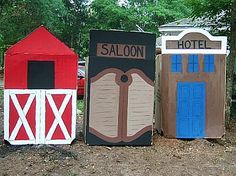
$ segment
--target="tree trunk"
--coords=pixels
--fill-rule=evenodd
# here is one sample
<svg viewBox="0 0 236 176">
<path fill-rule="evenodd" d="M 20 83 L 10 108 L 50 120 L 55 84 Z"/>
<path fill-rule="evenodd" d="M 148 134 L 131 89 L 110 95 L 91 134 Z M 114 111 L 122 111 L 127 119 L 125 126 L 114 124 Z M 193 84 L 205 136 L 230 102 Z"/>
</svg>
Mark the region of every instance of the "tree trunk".
<svg viewBox="0 0 236 176">
<path fill-rule="evenodd" d="M 230 108 L 232 104 L 232 95 L 234 76 L 234 69 L 236 53 L 236 0 L 232 0 L 231 8 L 230 29 L 230 52 L 229 59 L 227 67 L 227 79 L 226 98 L 226 126 L 228 126 L 230 122 L 231 117 L 230 116 Z"/>
</svg>

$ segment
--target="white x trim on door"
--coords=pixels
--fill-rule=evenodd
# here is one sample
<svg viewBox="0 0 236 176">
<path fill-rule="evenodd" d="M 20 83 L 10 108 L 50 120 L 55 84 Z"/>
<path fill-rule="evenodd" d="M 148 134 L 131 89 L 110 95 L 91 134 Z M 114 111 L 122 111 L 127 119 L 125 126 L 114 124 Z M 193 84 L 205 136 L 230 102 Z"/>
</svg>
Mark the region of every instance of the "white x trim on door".
<svg viewBox="0 0 236 176">
<path fill-rule="evenodd" d="M 76 90 L 61 89 L 41 90 L 27 90 L 11 89 L 13 90 L 7 89 L 9 90 L 4 90 L 4 139 L 9 141 L 12 144 L 70 144 L 75 137 L 76 119 Z M 10 103 L 10 98 L 18 113 L 19 117 L 13 131 L 9 134 Z M 35 118 L 35 134 L 33 134 L 32 130 L 26 117 L 29 110 L 34 100 L 36 101 Z M 55 118 L 46 136 L 45 132 L 45 124 L 47 123 L 46 118 L 46 98 L 52 111 L 55 117 Z M 72 118 L 71 129 L 70 135 L 62 118 L 63 113 L 68 106 L 72 106 L 72 113 L 70 118 Z M 30 140 L 16 140 L 16 137 L 22 125 L 23 125 L 28 136 Z M 52 95 L 55 94 L 64 94 L 65 96 L 63 102 L 58 110 Z M 22 108 L 17 98 L 16 94 L 28 94 L 29 96 L 24 107 Z M 59 125 L 64 135 L 65 139 L 56 140 L 58 139 L 52 139 L 52 137 L 55 132 L 56 128 Z M 71 99 L 71 105 L 69 103 Z"/>
<path fill-rule="evenodd" d="M 53 123 L 46 137 L 46 140 L 50 140 L 52 137 L 52 136 L 56 129 L 57 125 L 59 125 L 65 137 L 65 139 L 69 139 L 70 137 L 70 136 L 64 123 L 62 119 L 62 116 L 69 101 L 71 97 L 71 95 L 69 94 L 66 95 L 64 99 L 60 108 L 59 107 L 59 112 L 54 101 L 51 94 L 47 94 L 46 96 L 50 106 L 51 106 L 53 112 L 55 116 L 54 122 Z"/>
<path fill-rule="evenodd" d="M 34 140 L 35 138 L 26 118 L 26 116 L 35 97 L 35 95 L 31 94 L 28 99 L 23 110 L 22 110 L 20 105 L 18 99 L 17 99 L 15 94 L 11 94 L 10 96 L 15 107 L 19 115 L 19 117 L 15 127 L 12 132 L 10 138 L 10 140 L 14 140 L 16 138 L 17 134 L 19 131 L 21 126 L 23 125 L 28 136 L 30 140 Z"/>
<path fill-rule="evenodd" d="M 21 91 L 15 90 L 6 90 L 8 91 L 4 91 L 4 139 L 8 139 L 10 141 L 15 144 L 32 144 L 37 143 L 36 140 L 37 132 L 34 133 L 36 134 L 33 134 L 32 130 L 27 120 L 27 114 L 34 100 L 36 101 L 36 104 L 39 102 L 38 96 L 38 92 L 34 90 L 19 90 Z M 19 116 L 15 126 L 12 131 L 10 135 L 9 132 L 9 113 L 10 99 L 11 99 L 16 110 Z M 16 140 L 17 135 L 23 124 L 23 126 L 29 138 L 29 140 Z M 24 107 L 21 107 L 21 106 L 17 98 L 16 94 L 24 94 L 29 95 L 29 96 Z M 36 106 L 35 113 L 36 114 L 35 121 L 37 121 L 38 114 L 40 109 Z M 36 123 L 35 122 L 36 127 L 34 128 L 38 128 Z"/>
</svg>

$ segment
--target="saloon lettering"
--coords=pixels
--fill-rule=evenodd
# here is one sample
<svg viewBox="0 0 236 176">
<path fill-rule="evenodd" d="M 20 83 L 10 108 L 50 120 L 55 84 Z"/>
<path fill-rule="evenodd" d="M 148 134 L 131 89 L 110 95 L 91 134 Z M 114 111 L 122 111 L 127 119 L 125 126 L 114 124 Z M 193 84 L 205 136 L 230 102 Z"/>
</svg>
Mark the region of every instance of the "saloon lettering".
<svg viewBox="0 0 236 176">
<path fill-rule="evenodd" d="M 97 56 L 110 57 L 128 58 L 141 59 L 145 59 L 146 51 L 146 47 L 143 45 L 137 45 L 119 44 L 114 44 L 102 43 L 98 43 L 97 46 Z"/>
<path fill-rule="evenodd" d="M 178 41 L 178 49 L 211 49 L 211 48 L 207 46 L 207 41 L 205 40 L 188 40 L 184 41 Z"/>
</svg>

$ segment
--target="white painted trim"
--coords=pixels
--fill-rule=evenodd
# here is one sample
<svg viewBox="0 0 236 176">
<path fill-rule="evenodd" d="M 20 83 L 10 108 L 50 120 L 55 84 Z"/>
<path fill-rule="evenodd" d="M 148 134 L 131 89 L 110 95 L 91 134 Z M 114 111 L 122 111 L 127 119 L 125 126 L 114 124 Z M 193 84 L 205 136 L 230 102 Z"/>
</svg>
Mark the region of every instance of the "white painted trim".
<svg viewBox="0 0 236 176">
<path fill-rule="evenodd" d="M 71 132 L 71 138 L 73 141 L 76 137 L 76 123 L 77 109 L 77 105 L 76 107 L 77 103 L 77 92 L 76 90 L 72 90 L 72 117 Z"/>
<path fill-rule="evenodd" d="M 39 115 L 37 120 L 38 126 L 39 128 L 35 130 L 38 132 L 38 139 L 37 139 L 39 144 L 44 144 L 45 142 L 45 127 L 46 121 L 45 116 L 46 112 L 45 107 L 46 107 L 45 96 L 46 95 L 45 91 L 42 91 L 42 89 L 39 93 L 38 97 L 39 111 L 38 110 Z"/>
<path fill-rule="evenodd" d="M 185 28 L 178 28 L 174 27 L 166 28 L 167 29 L 163 28 L 159 28 L 159 30 L 161 33 L 164 32 L 178 32 L 183 31 L 189 28 L 190 27 L 192 28 L 192 26 L 187 26 L 189 27 L 186 26 Z M 163 36 L 164 36 L 164 35 L 163 34 Z"/>
<path fill-rule="evenodd" d="M 164 32 L 180 32 L 191 28 L 192 30 L 193 28 L 196 29 L 201 29 L 203 28 L 194 28 L 194 26 L 187 26 L 183 27 L 179 28 L 181 27 L 167 27 L 159 28 L 159 30 L 161 33 Z M 204 30 L 209 31 L 210 29 L 211 28 L 208 27 L 204 28 Z"/>
<path fill-rule="evenodd" d="M 70 92 L 77 90 L 75 89 L 4 89 L 4 91 L 9 91 L 9 93 L 20 94 L 27 94 L 34 93 L 38 92 L 45 91 L 51 94 L 63 94 L 72 93 Z"/>
<path fill-rule="evenodd" d="M 162 36 L 162 54 L 226 54 L 227 44 L 227 37 L 221 36 L 213 36 L 208 32 L 206 30 L 193 28 L 194 29 L 187 29 L 182 32 L 177 36 Z M 166 42 L 170 40 L 172 41 L 175 40 L 177 41 L 184 37 L 184 36 L 189 33 L 200 33 L 206 36 L 209 40 L 214 41 L 221 41 L 221 49 L 167 49 L 166 46 Z"/>
<path fill-rule="evenodd" d="M 8 140 L 8 142 L 12 145 L 22 145 L 31 144 L 35 144 L 35 140 Z"/>
<path fill-rule="evenodd" d="M 46 91 L 45 89 L 46 93 L 53 94 L 72 94 L 70 93 L 74 90 L 72 89 L 46 89 Z M 43 88 L 42 90 L 44 90 Z"/>
<path fill-rule="evenodd" d="M 71 139 L 67 139 L 69 140 L 47 140 L 46 139 L 45 144 L 72 144 L 70 143 L 74 140 Z"/>
<path fill-rule="evenodd" d="M 9 94 L 34 94 L 39 91 L 41 90 L 24 89 L 4 89 L 9 91 Z"/>
<path fill-rule="evenodd" d="M 4 90 L 4 138 L 5 140 L 9 140 L 9 102 L 10 104 L 9 99 L 9 90 Z"/>
</svg>

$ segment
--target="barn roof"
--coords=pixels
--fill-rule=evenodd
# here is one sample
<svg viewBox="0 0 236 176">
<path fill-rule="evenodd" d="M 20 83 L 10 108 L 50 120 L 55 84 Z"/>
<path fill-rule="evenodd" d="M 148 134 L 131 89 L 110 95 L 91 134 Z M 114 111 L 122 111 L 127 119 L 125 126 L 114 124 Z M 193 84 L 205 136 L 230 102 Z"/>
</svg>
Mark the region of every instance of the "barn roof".
<svg viewBox="0 0 236 176">
<path fill-rule="evenodd" d="M 12 55 L 17 54 L 31 54 L 60 55 L 76 55 L 73 51 L 62 42 L 58 39 L 50 32 L 43 26 L 40 26 L 40 27 L 36 29 L 31 33 L 27 36 L 14 45 L 8 49 L 6 54 Z"/>
</svg>

